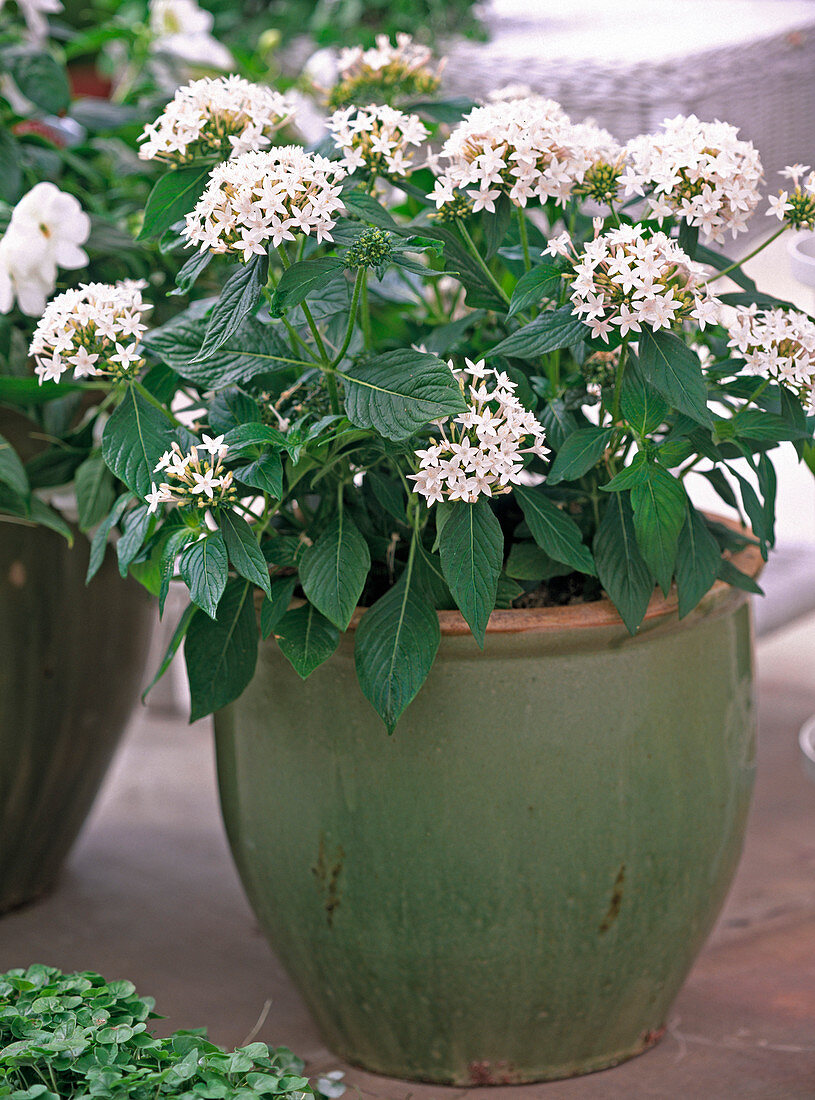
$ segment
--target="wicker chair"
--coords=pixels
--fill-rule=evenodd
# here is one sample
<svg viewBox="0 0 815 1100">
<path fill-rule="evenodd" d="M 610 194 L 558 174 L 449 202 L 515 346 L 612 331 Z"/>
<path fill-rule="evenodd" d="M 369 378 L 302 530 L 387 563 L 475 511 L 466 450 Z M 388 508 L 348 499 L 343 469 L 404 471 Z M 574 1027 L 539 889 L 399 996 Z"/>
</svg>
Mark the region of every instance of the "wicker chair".
<svg viewBox="0 0 815 1100">
<path fill-rule="evenodd" d="M 776 184 L 776 172 L 787 164 L 815 159 L 815 4 L 806 0 L 569 0 L 558 0 L 557 6 L 540 0 L 492 0 L 484 14 L 492 39 L 484 44 L 459 40 L 451 47 L 445 81 L 448 90 L 482 100 L 500 86 L 520 81 L 532 91 L 558 100 L 575 120 L 590 117 L 623 140 L 656 128 L 666 116 L 694 113 L 703 120 L 719 118 L 735 124 L 760 150 L 769 186 Z"/>
</svg>

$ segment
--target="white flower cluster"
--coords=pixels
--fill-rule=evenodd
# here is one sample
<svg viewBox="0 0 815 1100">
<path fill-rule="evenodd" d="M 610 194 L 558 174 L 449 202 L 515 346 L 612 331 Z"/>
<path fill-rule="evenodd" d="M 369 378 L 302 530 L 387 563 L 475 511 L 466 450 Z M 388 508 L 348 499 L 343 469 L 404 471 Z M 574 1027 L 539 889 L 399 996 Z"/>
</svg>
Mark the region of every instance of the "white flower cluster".
<svg viewBox="0 0 815 1100">
<path fill-rule="evenodd" d="M 149 28 L 154 37 L 150 51 L 163 55 L 168 55 L 180 62 L 217 70 L 229 70 L 235 63 L 229 50 L 211 34 L 215 22 L 212 13 L 202 8 L 193 0 L 149 0 Z"/>
<path fill-rule="evenodd" d="M 250 82 L 238 76 L 233 75 L 215 78 L 204 78 L 179 88 L 155 123 L 147 124 L 139 140 L 143 142 L 138 155 L 145 160 L 158 159 L 174 164 L 183 164 L 200 157 L 235 158 L 248 151 L 262 149 L 270 145 L 274 133 L 291 118 L 293 107 L 289 99 L 268 87 Z"/>
<path fill-rule="evenodd" d="M 155 468 L 154 473 L 165 472 L 166 480 L 158 485 L 152 483 L 152 491 L 146 495 L 149 512 L 156 512 L 160 504 L 171 503 L 201 508 L 228 504 L 236 501 L 236 492 L 233 486 L 233 473 L 223 469 L 223 459 L 228 455 L 228 446 L 223 443 L 223 435 L 212 438 L 203 433 L 203 443 L 192 447 L 187 454 L 183 453 L 178 443 L 173 443 L 171 449 L 164 454 Z"/>
<path fill-rule="evenodd" d="M 428 47 L 417 44 L 409 34 L 401 33 L 396 35 L 396 45 L 392 45 L 387 35 L 376 35 L 375 46 L 364 50 L 360 47 L 343 48 L 340 52 L 337 65 L 337 81 L 330 94 L 329 105 L 336 107 L 378 95 L 382 99 L 404 96 L 413 98 L 431 94 L 438 89 L 444 61 L 432 68 L 432 52 Z"/>
<path fill-rule="evenodd" d="M 736 309 L 734 319 L 727 324 L 730 340 L 728 346 L 744 357 L 747 370 L 751 373 L 773 379 L 794 390 L 804 403 L 808 414 L 815 413 L 815 323 L 806 315 L 794 310 L 770 309 L 761 310 L 755 305 Z"/>
<path fill-rule="evenodd" d="M 72 370 L 74 379 L 104 375 L 120 377 L 134 374 L 144 364 L 139 343 L 147 326 L 142 322 L 142 314 L 152 307 L 143 301 L 141 291 L 148 285 L 143 281 L 127 281 L 114 284 L 89 284 L 62 292 L 48 304 L 35 330 L 29 351 L 36 361 L 35 371 L 41 382 L 49 380 L 59 381 L 63 375 Z"/>
<path fill-rule="evenodd" d="M 340 162 L 350 173 L 363 167 L 373 174 L 406 175 L 411 168 L 412 152 L 411 147 L 417 147 L 429 137 L 429 131 L 416 115 L 408 114 L 390 106 L 372 104 L 366 107 L 349 107 L 336 111 L 329 120 L 328 127 L 333 136 L 335 146 L 344 153 Z"/>
<path fill-rule="evenodd" d="M 625 161 L 625 150 L 609 132 L 590 121 L 572 125 L 572 138 L 584 154 L 588 161 L 582 180 L 577 183 L 573 189 L 574 194 L 607 204 L 616 200 L 620 181 Z"/>
<path fill-rule="evenodd" d="M 627 196 L 649 194 L 647 200 L 651 213 L 660 219 L 673 216 L 699 228 L 706 237 L 717 242 L 723 242 L 728 229 L 734 237 L 747 228 L 746 222 L 758 205 L 761 197 L 759 188 L 763 173 L 758 153 L 752 143 L 738 139 L 738 128 L 720 121 L 703 123 L 694 115 L 682 116 L 664 120 L 662 132 L 636 137 L 627 146 L 628 164 L 621 180 Z"/>
<path fill-rule="evenodd" d="M 675 241 L 661 231 L 647 237 L 640 227 L 624 225 L 596 237 L 585 245 L 574 266 L 571 300 L 578 315 L 589 327 L 592 335 L 608 343 L 608 335 L 616 325 L 622 337 L 630 332 L 639 333 L 644 323 L 655 329 L 666 328 L 686 317 L 693 317 L 701 328 L 719 319 L 720 303 L 703 287 L 704 268 L 691 260 Z M 566 245 L 561 237 L 550 244 L 549 251 L 560 249 L 566 251 Z"/>
<path fill-rule="evenodd" d="M 30 316 L 39 316 L 44 310 L 47 299 L 55 290 L 58 268 L 74 270 L 87 266 L 88 256 L 81 247 L 90 235 L 90 220 L 76 198 L 58 189 L 52 182 L 42 182 L 35 185 L 14 207 L 8 227 L 0 242 L 0 313 L 9 313 L 16 299 L 22 312 Z"/>
<path fill-rule="evenodd" d="M 790 190 L 782 190 L 777 196 L 768 198 L 770 209 L 766 212 L 768 216 L 774 216 L 794 229 L 815 229 L 815 174 L 808 166 L 801 164 L 794 164 L 783 169 L 780 174 L 791 180 L 792 186 Z"/>
<path fill-rule="evenodd" d="M 483 359 L 477 362 L 465 359 L 466 368 L 458 373 L 450 365 L 469 403 L 469 409 L 452 420 L 437 422 L 442 440 L 415 452 L 419 462 L 419 472 L 408 476 L 414 481 L 414 491 L 425 498 L 428 506 L 442 500 L 461 500 L 472 504 L 482 495 L 491 496 L 509 492 L 511 484 L 519 481 L 524 465 L 523 455 L 530 453 L 544 458 L 548 453 L 543 427 L 532 413 L 525 408 L 515 395 L 516 384 L 504 373 L 485 367 Z"/>
<path fill-rule="evenodd" d="M 473 210 L 495 211 L 495 201 L 505 193 L 516 206 L 526 206 L 529 199 L 545 200 L 552 197 L 564 203 L 575 184 L 581 182 L 591 161 L 563 110 L 556 102 L 535 95 L 527 98 L 497 102 L 473 109 L 446 140 L 439 155 L 439 163 L 445 162 L 432 194 L 438 208 L 454 201 L 463 191 L 473 202 Z"/>
<path fill-rule="evenodd" d="M 264 255 L 270 242 L 276 247 L 295 238 L 295 233 L 315 234 L 317 241 L 332 240 L 331 231 L 336 223 L 335 214 L 343 209 L 338 182 L 347 174 L 341 165 L 316 154 L 308 154 L 297 146 L 286 146 L 263 152 L 251 152 L 216 166 L 211 173 L 207 187 L 193 210 L 187 216 L 183 233 L 192 245 L 217 253 L 237 253 L 247 262 L 253 254 Z"/>
</svg>

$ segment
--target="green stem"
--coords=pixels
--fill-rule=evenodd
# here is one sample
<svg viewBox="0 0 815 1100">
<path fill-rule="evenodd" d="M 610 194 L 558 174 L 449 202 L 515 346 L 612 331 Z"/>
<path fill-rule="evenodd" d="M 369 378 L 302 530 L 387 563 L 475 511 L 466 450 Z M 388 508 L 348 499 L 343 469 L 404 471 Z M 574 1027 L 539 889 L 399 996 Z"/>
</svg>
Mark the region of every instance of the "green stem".
<svg viewBox="0 0 815 1100">
<path fill-rule="evenodd" d="M 357 269 L 348 323 L 344 339 L 339 351 L 330 365 L 333 370 L 342 360 L 351 342 L 358 309 L 359 302 L 363 287 L 366 283 L 366 268 L 362 267 Z"/>
<path fill-rule="evenodd" d="M 531 264 L 527 226 L 523 207 L 517 206 L 517 215 L 519 230 L 519 234 L 523 252 L 525 272 L 529 272 L 531 268 Z"/>
<path fill-rule="evenodd" d="M 182 427 L 181 422 L 156 398 L 147 390 L 142 383 L 136 380 L 131 380 L 129 383 L 147 402 L 157 409 L 176 427 Z"/>
<path fill-rule="evenodd" d="M 372 347 L 372 340 L 371 321 L 369 299 L 367 279 L 363 284 L 361 306 L 361 315 L 364 343 L 366 351 L 370 351 Z"/>
<path fill-rule="evenodd" d="M 727 275 L 752 259 L 771 243 L 779 237 L 788 228 L 784 223 L 776 232 L 742 259 L 731 264 L 706 281 L 706 286 Z"/>
<path fill-rule="evenodd" d="M 327 367 L 331 361 L 318 328 L 315 323 L 310 310 L 304 300 L 300 305 L 323 362 Z M 285 249 L 285 246 L 281 244 L 277 249 L 283 268 L 288 269 L 291 265 L 291 261 Z M 333 411 L 339 411 L 338 408 Z"/>
<path fill-rule="evenodd" d="M 510 304 L 510 299 L 489 268 L 479 252 L 468 231 L 462 219 L 456 219 L 460 231 L 467 245 L 470 252 L 480 268 L 504 302 L 508 305 Z"/>
<path fill-rule="evenodd" d="M 621 393 L 626 361 L 627 345 L 623 343 L 620 350 L 620 357 L 615 377 L 615 381 L 612 414 L 612 422 L 615 423 L 619 420 Z"/>
</svg>

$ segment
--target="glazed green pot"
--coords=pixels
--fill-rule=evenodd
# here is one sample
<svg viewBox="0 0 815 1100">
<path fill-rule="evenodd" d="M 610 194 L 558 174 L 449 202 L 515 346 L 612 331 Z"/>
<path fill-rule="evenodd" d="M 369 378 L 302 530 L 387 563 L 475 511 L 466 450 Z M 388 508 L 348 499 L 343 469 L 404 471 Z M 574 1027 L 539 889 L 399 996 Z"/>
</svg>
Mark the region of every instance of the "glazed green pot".
<svg viewBox="0 0 815 1100">
<path fill-rule="evenodd" d="M 739 858 L 755 769 L 750 610 L 744 594 L 717 583 L 696 611 L 679 623 L 674 599 L 654 599 L 640 634 L 630 639 L 609 602 L 563 608 L 493 613 L 483 654 L 456 613 L 440 612 L 443 633 L 438 659 L 425 686 L 389 738 L 355 682 L 352 633 L 304 686 L 271 641 L 262 648 L 256 677 L 241 698 L 215 718 L 222 807 L 234 856 L 257 916 L 336 1055 L 369 1070 L 399 1077 L 460 1085 L 546 1080 L 599 1070 L 646 1050 L 660 1036 L 670 1007 L 721 907 Z M 756 559 L 743 553 L 739 565 L 756 572 Z"/>
<path fill-rule="evenodd" d="M 0 912 L 22 905 L 47 892 L 54 884 L 60 868 L 90 808 L 137 697 L 142 682 L 155 612 L 152 599 L 134 580 L 122 581 L 111 553 L 88 588 L 85 584 L 89 550 L 86 538 L 78 534 L 73 549 L 55 532 L 0 521 Z"/>
</svg>

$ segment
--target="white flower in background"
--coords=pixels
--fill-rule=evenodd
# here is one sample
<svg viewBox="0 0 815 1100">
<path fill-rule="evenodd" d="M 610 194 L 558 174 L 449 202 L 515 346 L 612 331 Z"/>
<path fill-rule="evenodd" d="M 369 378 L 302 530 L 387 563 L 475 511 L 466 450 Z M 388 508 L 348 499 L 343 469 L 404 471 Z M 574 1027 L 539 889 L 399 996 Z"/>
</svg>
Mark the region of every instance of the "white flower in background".
<svg viewBox="0 0 815 1100">
<path fill-rule="evenodd" d="M 190 64 L 218 70 L 229 70 L 234 64 L 234 60 L 229 50 L 210 34 L 214 24 L 214 15 L 200 7 L 194 0 L 149 0 L 149 26 L 154 38 L 152 48 L 154 52 L 167 54 Z"/>
<path fill-rule="evenodd" d="M 173 443 L 170 450 L 163 454 L 153 473 L 164 472 L 166 480 L 157 485 L 153 483 L 145 499 L 149 505 L 148 512 L 157 512 L 159 504 L 173 503 L 189 507 L 206 508 L 234 503 L 237 497 L 233 484 L 233 475 L 231 471 L 225 471 L 223 465 L 229 449 L 223 442 L 223 435 L 212 439 L 204 434 L 204 442 L 192 447 L 186 455 L 177 443 Z"/>
<path fill-rule="evenodd" d="M 60 190 L 51 182 L 41 182 L 33 187 L 14 207 L 8 227 L 0 242 L 0 313 L 11 311 L 15 297 L 22 312 L 34 316 L 42 313 L 48 296 L 55 290 L 58 268 L 73 270 L 85 267 L 88 262 L 88 255 L 82 248 L 90 233 L 90 220 L 76 198 Z"/>
<path fill-rule="evenodd" d="M 795 164 L 782 170 L 780 174 L 791 181 L 791 189 L 781 191 L 777 196 L 768 198 L 770 209 L 766 211 L 768 216 L 775 216 L 793 229 L 815 229 L 815 172 L 811 171 L 809 165 Z"/>
<path fill-rule="evenodd" d="M 333 137 L 335 146 L 344 153 L 340 163 L 350 172 L 363 167 L 373 174 L 406 175 L 412 166 L 413 147 L 419 147 L 429 136 L 429 131 L 417 116 L 386 105 L 378 106 L 373 104 L 366 107 L 350 107 L 336 111 L 329 120 L 328 128 Z"/>
<path fill-rule="evenodd" d="M 134 374 L 143 364 L 140 347 L 141 338 L 146 328 L 141 317 L 151 306 L 142 299 L 141 291 L 148 285 L 143 281 L 126 280 L 114 285 L 93 283 L 70 289 L 55 297 L 47 306 L 35 330 L 29 351 L 36 361 L 35 371 L 41 382 L 48 380 L 59 381 L 64 374 L 72 371 L 74 380 L 101 375 L 123 377 Z"/>
<path fill-rule="evenodd" d="M 506 374 L 486 367 L 483 360 L 475 362 L 465 358 L 465 370 L 457 372 L 450 365 L 470 406 L 466 412 L 438 423 L 441 439 L 416 452 L 419 463 L 419 472 L 408 476 L 414 481 L 414 491 L 425 498 L 428 506 L 441 500 L 461 500 L 472 504 L 482 495 L 491 496 L 509 492 L 511 484 L 520 482 L 526 453 L 542 457 L 548 454 L 543 427 L 532 413 L 525 408 L 515 395 L 516 384 Z"/>
<path fill-rule="evenodd" d="M 42 43 L 48 36 L 48 24 L 45 16 L 63 11 L 63 4 L 58 0 L 17 0 L 17 7 L 25 20 L 30 39 L 35 43 Z M 5 7 L 5 0 L 0 0 L 0 11 Z"/>
<path fill-rule="evenodd" d="M 718 320 L 720 304 L 704 287 L 705 268 L 691 260 L 676 242 L 660 231 L 646 237 L 640 227 L 624 225 L 611 230 L 587 243 L 574 264 L 571 298 L 576 313 L 591 330 L 592 335 L 608 343 L 609 334 L 617 326 L 621 336 L 640 332 L 644 323 L 655 329 L 667 328 L 687 317 L 693 317 L 701 328 Z"/>
<path fill-rule="evenodd" d="M 761 310 L 755 305 L 735 309 L 735 318 L 726 325 L 730 338 L 728 346 L 744 357 L 747 370 L 751 373 L 773 379 L 794 391 L 804 403 L 807 414 L 815 413 L 815 323 L 805 314 L 794 310 L 770 309 Z"/>
<path fill-rule="evenodd" d="M 183 234 L 191 244 L 216 253 L 237 253 L 247 262 L 253 254 L 264 255 L 270 243 L 277 247 L 285 241 L 294 241 L 298 233 L 315 234 L 317 241 L 332 240 L 331 231 L 336 223 L 335 215 L 343 208 L 338 183 L 347 174 L 341 165 L 316 154 L 308 154 L 296 145 L 263 152 L 251 152 L 217 166 L 211 173 L 206 189 L 193 210 L 187 216 Z"/>
<path fill-rule="evenodd" d="M 676 217 L 701 230 L 705 237 L 723 243 L 726 230 L 734 237 L 747 228 L 746 224 L 761 199 L 759 188 L 763 173 L 759 155 L 752 143 L 738 139 L 738 128 L 723 122 L 702 123 L 695 115 L 681 116 L 664 120 L 662 132 L 635 138 L 628 145 L 629 164 L 621 180 L 627 196 L 649 194 L 647 200 L 651 213 L 658 218 Z"/>
<path fill-rule="evenodd" d="M 439 160 L 443 168 L 432 195 L 438 209 L 453 201 L 463 192 L 473 203 L 473 210 L 486 209 L 493 213 L 496 200 L 505 193 L 516 206 L 526 206 L 530 199 L 546 200 L 552 196 L 564 204 L 575 184 L 581 182 L 591 161 L 578 142 L 574 129 L 558 103 L 534 95 L 524 99 L 504 101 L 476 108 L 467 115 L 443 145 Z"/>
<path fill-rule="evenodd" d="M 288 98 L 266 86 L 252 83 L 236 75 L 216 78 L 202 78 L 178 89 L 173 98 L 156 121 L 147 125 L 139 140 L 143 142 L 138 155 L 143 159 L 157 159 L 176 164 L 182 164 L 195 158 L 215 155 L 222 158 L 233 158 L 251 150 L 259 150 L 270 145 L 274 135 L 291 117 L 293 105 Z"/>
<path fill-rule="evenodd" d="M 377 34 L 374 47 L 364 50 L 360 47 L 345 48 L 340 51 L 336 66 L 336 81 L 329 95 L 329 106 L 336 108 L 350 103 L 371 100 L 389 102 L 396 98 L 417 98 L 433 94 L 438 90 L 444 63 L 443 59 L 434 69 L 432 65 L 433 58 L 431 49 L 415 42 L 410 35 L 402 33 L 396 35 L 396 45 L 392 45 L 387 35 Z M 328 66 L 323 62 L 324 67 L 327 75 Z"/>
</svg>

